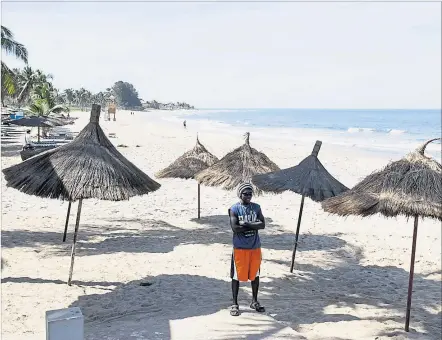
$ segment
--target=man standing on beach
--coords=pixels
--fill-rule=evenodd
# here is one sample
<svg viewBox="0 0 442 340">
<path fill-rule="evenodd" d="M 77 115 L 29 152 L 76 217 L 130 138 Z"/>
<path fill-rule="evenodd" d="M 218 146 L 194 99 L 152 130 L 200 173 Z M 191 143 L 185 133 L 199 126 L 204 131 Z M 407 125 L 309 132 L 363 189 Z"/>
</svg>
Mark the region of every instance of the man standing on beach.
<svg viewBox="0 0 442 340">
<path fill-rule="evenodd" d="M 233 232 L 233 252 L 231 262 L 231 271 L 233 302 L 230 312 L 231 316 L 236 316 L 240 315 L 238 302 L 239 282 L 244 282 L 251 281 L 252 293 L 252 303 L 249 307 L 259 312 L 264 312 L 265 308 L 261 306 L 257 299 L 259 286 L 259 276 L 261 260 L 261 245 L 258 230 L 265 228 L 265 220 L 259 205 L 251 202 L 253 194 L 253 188 L 251 184 L 247 183 L 243 183 L 238 186 L 237 193 L 240 201 L 232 206 L 229 211 L 231 228 Z"/>
</svg>

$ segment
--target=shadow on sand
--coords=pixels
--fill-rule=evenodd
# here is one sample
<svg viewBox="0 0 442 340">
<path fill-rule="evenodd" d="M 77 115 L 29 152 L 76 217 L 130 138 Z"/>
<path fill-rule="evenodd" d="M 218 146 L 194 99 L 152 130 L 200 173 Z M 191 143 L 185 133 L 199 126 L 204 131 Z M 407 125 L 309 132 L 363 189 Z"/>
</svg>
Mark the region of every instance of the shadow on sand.
<svg viewBox="0 0 442 340">
<path fill-rule="evenodd" d="M 66 281 L 51 279 L 36 278 L 26 277 L 5 277 L 1 279 L 2 284 L 5 283 L 26 283 L 47 284 L 45 283 L 54 284 L 61 284 L 66 285 Z M 121 282 L 108 282 L 110 281 L 103 282 L 87 281 L 89 282 L 74 280 L 73 279 L 72 284 L 81 287 L 96 287 L 94 288 L 103 287 L 108 287 L 121 285 Z"/>
<path fill-rule="evenodd" d="M 167 340 L 171 339 L 174 332 L 174 339 L 202 339 L 209 333 L 212 339 L 261 339 L 265 337 L 279 339 L 290 337 L 277 336 L 276 333 L 287 327 L 269 318 L 261 318 L 261 320 L 248 321 L 252 312 L 244 307 L 244 311 L 240 317 L 230 320 L 228 314 L 230 283 L 225 281 L 194 275 L 161 275 L 153 277 L 147 277 L 142 280 L 133 281 L 118 287 L 110 293 L 82 296 L 70 306 L 80 307 L 87 321 L 85 327 L 85 335 L 88 340 L 97 340 L 101 339 L 118 340 L 129 339 L 133 336 L 140 340 L 145 339 Z M 180 332 L 187 328 L 186 334 L 177 335 L 178 329 L 174 329 L 181 319 L 202 316 L 199 320 L 188 320 L 185 327 L 180 327 Z M 246 292 L 241 292 L 242 296 L 250 300 L 250 296 Z M 238 327 L 230 327 L 232 323 L 238 323 Z M 141 281 L 149 286 L 140 286 Z M 224 322 L 226 315 L 229 322 Z"/>
<path fill-rule="evenodd" d="M 395 322 L 390 332 L 381 333 L 385 336 L 397 332 L 402 333 L 405 317 L 409 272 L 403 269 L 392 266 L 364 266 L 346 256 L 345 260 L 332 269 L 326 269 L 309 264 L 296 264 L 294 275 L 288 276 L 281 282 L 279 278 L 262 287 L 261 292 L 269 292 L 271 298 L 267 303 L 271 305 L 273 301 L 278 301 L 272 308 L 277 320 L 291 323 L 293 328 L 301 332 L 315 322 L 333 322 L 357 320 L 375 320 L 379 322 Z M 430 310 L 437 311 L 440 307 L 442 282 L 429 279 L 425 275 L 415 274 L 414 280 L 410 330 L 420 325 L 430 339 L 434 339 L 441 334 L 440 314 L 431 313 Z M 375 307 L 379 313 L 362 319 L 348 314 L 326 314 L 323 312 L 331 307 L 345 310 L 349 308 L 355 311 L 365 306 Z M 288 267 L 291 261 L 267 260 Z M 378 314 L 391 314 L 383 317 Z"/>
<path fill-rule="evenodd" d="M 20 156 L 20 152 L 22 149 L 22 145 L 18 144 L 13 144 L 9 142 L 3 142 L 2 140 L 1 147 L 1 157 L 9 157 Z"/>
<path fill-rule="evenodd" d="M 380 335 L 393 335 L 402 330 L 404 322 L 408 279 L 408 271 L 395 267 L 365 266 L 361 264 L 362 255 L 361 249 L 348 243 L 336 235 L 308 235 L 302 235 L 299 251 L 319 250 L 333 252 L 334 260 L 331 270 L 310 264 L 296 263 L 295 272 L 284 277 L 273 278 L 261 284 L 261 300 L 277 321 L 285 322 L 301 333 L 309 330 L 317 323 L 355 322 L 361 320 L 372 320 L 380 323 Z M 103 339 L 104 328 L 97 324 L 116 318 L 130 324 L 143 319 L 142 324 L 150 325 L 141 331 L 146 339 L 171 339 L 170 321 L 195 316 L 211 315 L 225 309 L 230 303 L 230 286 L 228 282 L 200 276 L 184 275 L 161 275 L 142 279 L 153 284 L 147 287 L 139 285 L 139 280 L 117 286 L 114 290 L 105 294 L 81 296 L 73 305 L 81 307 L 88 322 L 89 339 Z M 145 219 L 128 219 L 112 220 L 113 224 L 95 225 L 82 225 L 80 229 L 77 256 L 89 256 L 122 252 L 166 253 L 183 244 L 231 244 L 231 228 L 226 223 L 226 215 L 200 219 L 199 228 L 183 229 L 162 221 Z M 425 275 L 415 274 L 411 324 L 412 329 L 419 326 L 431 340 L 438 338 L 441 331 L 440 316 L 441 280 L 432 280 Z M 32 247 L 57 255 L 69 255 L 70 243 L 61 243 L 62 227 L 59 232 L 35 232 L 27 230 L 2 231 L 2 246 L 6 248 L 15 247 Z M 280 232 L 280 227 L 268 219 L 268 229 L 262 232 L 263 246 L 268 249 L 285 250 L 291 249 L 293 234 Z M 8 277 L 2 282 L 20 282 L 45 283 L 38 280 L 25 277 L 16 278 Z M 263 259 L 288 269 L 290 260 Z M 263 334 L 253 333 L 253 327 L 246 328 L 252 332 L 249 338 L 262 338 Z M 224 335 L 218 339 L 238 339 L 239 334 Z M 276 332 L 281 329 L 281 324 L 275 322 L 270 328 Z M 48 250 L 43 249 L 47 245 L 59 245 Z M 357 313 L 362 308 L 365 313 L 363 317 Z M 106 285 L 102 282 L 95 282 L 90 285 Z M 331 308 L 342 313 L 330 313 Z M 123 326 L 117 319 L 111 322 Z M 84 282 L 78 284 L 89 285 Z"/>
<path fill-rule="evenodd" d="M 20 152 L 22 149 L 22 143 L 21 138 L 23 140 L 24 132 L 19 130 L 15 127 L 7 127 L 2 125 L 2 134 L 7 132 L 7 135 L 1 137 L 1 157 L 10 157 L 19 156 Z"/>
<path fill-rule="evenodd" d="M 134 253 L 167 253 L 173 251 L 176 246 L 191 244 L 213 244 L 217 243 L 231 245 L 232 239 L 232 232 L 224 217 L 216 218 L 217 222 L 208 224 L 202 218 L 200 228 L 188 229 L 179 228 L 161 220 L 143 219 L 120 219 L 112 220 L 112 224 L 97 225 L 81 224 L 79 231 L 79 238 L 77 242 L 77 256 L 84 256 L 108 254 L 121 252 Z M 34 248 L 46 245 L 59 245 L 58 247 L 49 251 L 63 255 L 69 253 L 72 234 L 68 234 L 67 243 L 62 243 L 62 225 L 59 232 L 38 232 L 27 230 L 2 231 L 2 244 L 3 248 L 20 247 L 29 247 Z M 262 235 L 264 248 L 276 250 L 290 250 L 293 246 L 294 234 L 285 232 L 278 232 L 283 228 L 268 221 L 267 228 L 259 233 Z M 346 244 L 343 240 L 335 236 L 305 234 L 300 236 L 301 245 L 297 251 L 328 250 L 341 248 Z M 123 222 L 125 227 L 121 228 Z"/>
<path fill-rule="evenodd" d="M 82 296 L 71 305 L 81 307 L 87 321 L 86 326 L 87 339 L 96 340 L 105 338 L 112 339 L 130 339 L 129 334 L 137 334 L 138 339 L 156 339 L 171 340 L 174 333 L 174 322 L 191 317 L 202 316 L 199 321 L 207 333 L 214 339 L 248 339 L 277 338 L 276 333 L 288 325 L 302 334 L 317 323 L 329 323 L 346 322 L 350 324 L 354 321 L 371 320 L 381 323 L 389 322 L 390 328 L 382 327 L 382 332 L 376 335 L 391 336 L 401 334 L 404 318 L 408 272 L 395 267 L 361 266 L 354 264 L 344 265 L 326 271 L 313 265 L 301 265 L 296 274 L 280 278 L 272 278 L 270 282 L 262 283 L 260 299 L 267 309 L 266 316 L 274 316 L 261 321 L 248 324 L 246 320 L 250 316 L 247 306 L 250 300 L 249 292 L 241 290 L 240 295 L 242 315 L 238 318 L 243 324 L 239 327 L 228 327 L 216 330 L 209 327 L 221 316 L 227 316 L 230 297 L 230 282 L 194 275 L 164 275 L 149 277 L 122 285 L 108 293 Z M 412 317 L 412 326 L 421 326 L 429 339 L 436 339 L 440 334 L 440 314 L 430 314 L 428 308 L 437 308 L 440 294 L 440 282 L 424 279 L 418 274 L 415 279 L 416 289 Z M 370 310 L 376 310 L 389 315 L 384 317 L 377 315 L 362 318 L 348 313 L 327 313 L 328 308 L 356 311 L 364 306 Z M 329 339 L 340 339 L 331 333 Z M 149 283 L 149 286 L 140 286 L 141 282 Z M 235 318 L 230 323 L 235 323 L 239 320 Z M 380 283 L 380 277 L 386 278 Z"/>
</svg>

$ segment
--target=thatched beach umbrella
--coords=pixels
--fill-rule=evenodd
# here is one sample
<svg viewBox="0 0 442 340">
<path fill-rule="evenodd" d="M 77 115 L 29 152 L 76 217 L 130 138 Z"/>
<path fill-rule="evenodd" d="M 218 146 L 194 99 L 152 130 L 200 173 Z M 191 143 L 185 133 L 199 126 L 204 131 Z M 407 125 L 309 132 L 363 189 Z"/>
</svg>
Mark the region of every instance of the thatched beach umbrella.
<svg viewBox="0 0 442 340">
<path fill-rule="evenodd" d="M 180 178 L 187 179 L 194 178 L 197 173 L 211 166 L 218 161 L 218 158 L 209 152 L 200 142 L 198 136 L 197 137 L 196 145 L 193 149 L 186 152 L 167 167 L 154 175 L 158 178 Z M 200 217 L 200 183 L 198 183 L 198 220 Z"/>
<path fill-rule="evenodd" d="M 250 132 L 245 133 L 245 143 L 241 146 L 232 151 L 226 155 L 218 162 L 197 174 L 195 178 L 199 183 L 208 186 L 215 186 L 227 190 L 235 190 L 240 183 L 250 182 L 254 175 L 280 170 L 278 166 L 273 162 L 263 153 L 258 151 L 250 146 Z M 255 193 L 260 194 L 261 190 L 255 186 Z"/>
<path fill-rule="evenodd" d="M 326 199 L 340 194 L 349 189 L 337 180 L 327 171 L 318 158 L 318 154 L 322 143 L 321 141 L 316 141 L 312 153 L 297 165 L 293 167 L 270 173 L 253 176 L 252 181 L 257 187 L 266 192 L 281 193 L 285 191 L 292 191 L 302 195 L 300 208 L 291 263 L 290 272 L 293 272 L 294 265 L 302 216 L 305 196 L 316 202 L 320 202 Z"/>
<path fill-rule="evenodd" d="M 57 126 L 63 126 L 69 123 L 58 118 L 46 116 L 27 116 L 22 118 L 14 120 L 9 120 L 8 122 L 13 125 L 28 127 L 38 127 L 38 141 L 40 141 L 40 128 L 49 128 Z"/>
<path fill-rule="evenodd" d="M 343 216 L 352 215 L 367 216 L 379 213 L 389 217 L 404 215 L 408 217 L 414 217 L 414 228 L 412 246 L 406 315 L 405 330 L 409 332 L 409 327 L 414 270 L 418 221 L 418 217 L 428 217 L 442 220 L 442 166 L 434 160 L 424 155 L 424 150 L 428 144 L 441 138 L 437 138 L 428 141 L 402 159 L 391 163 L 381 170 L 373 173 L 358 183 L 355 187 L 343 194 L 322 202 L 322 206 L 325 211 Z"/>
<path fill-rule="evenodd" d="M 37 155 L 9 168 L 3 170 L 8 187 L 14 188 L 28 194 L 46 198 L 52 198 L 73 201 L 79 200 L 72 250 L 68 284 L 71 285 L 76 243 L 83 199 L 91 198 L 114 201 L 127 200 L 131 197 L 151 193 L 161 186 L 124 157 L 113 145 L 108 139 L 99 125 L 99 118 L 101 109 L 100 105 L 92 104 L 90 121 L 72 142 Z"/>
</svg>

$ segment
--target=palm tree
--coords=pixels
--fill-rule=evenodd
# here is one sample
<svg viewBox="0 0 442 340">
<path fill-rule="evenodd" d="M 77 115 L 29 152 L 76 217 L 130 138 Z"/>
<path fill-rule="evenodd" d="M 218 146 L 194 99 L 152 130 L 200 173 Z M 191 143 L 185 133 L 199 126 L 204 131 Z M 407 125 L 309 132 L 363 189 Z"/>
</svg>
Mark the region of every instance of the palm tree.
<svg viewBox="0 0 442 340">
<path fill-rule="evenodd" d="M 108 98 L 105 93 L 100 91 L 101 92 L 99 92 L 92 96 L 92 101 L 95 103 L 99 104 L 104 108 L 106 104 Z"/>
<path fill-rule="evenodd" d="M 44 84 L 44 85 L 37 87 L 34 91 L 32 95 L 33 103 L 29 106 L 29 110 L 33 113 L 39 116 L 47 116 L 52 113 L 69 112 L 69 108 L 65 105 L 61 104 L 56 104 L 55 96 L 50 84 Z"/>
<path fill-rule="evenodd" d="M 4 98 L 7 96 L 11 96 L 15 93 L 16 89 L 15 82 L 15 75 L 13 71 L 9 69 L 3 61 L 1 63 L 1 77 L 3 81 L 2 80 L 1 89 L 1 103 L 3 107 L 4 105 Z"/>
<path fill-rule="evenodd" d="M 67 106 L 60 104 L 56 104 L 52 84 L 47 83 L 42 85 L 35 88 L 32 94 L 32 98 L 33 102 L 29 107 L 29 111 L 38 116 L 44 116 L 46 117 L 53 113 L 67 112 L 69 115 L 69 109 Z M 38 141 L 40 141 L 40 128 L 38 128 Z"/>
<path fill-rule="evenodd" d="M 78 90 L 75 90 L 75 94 L 77 101 L 77 103 L 76 103 L 80 108 L 83 111 L 86 107 L 90 105 L 92 101 L 92 93 L 84 88 L 83 87 Z"/>
<path fill-rule="evenodd" d="M 50 82 L 54 77 L 50 74 L 46 74 L 40 70 L 33 70 L 31 67 L 27 66 L 17 74 L 17 84 L 20 90 L 20 92 L 17 97 L 18 103 L 23 103 L 30 99 L 32 92 L 39 87 L 48 85 L 51 90 L 54 88 Z"/>
<path fill-rule="evenodd" d="M 67 89 L 65 89 L 62 94 L 62 96 L 64 99 L 65 103 L 67 103 L 70 107 L 75 101 L 75 91 L 71 88 Z"/>
<path fill-rule="evenodd" d="M 13 34 L 6 26 L 1 26 L 1 46 L 2 50 L 8 55 L 12 55 L 21 60 L 27 64 L 28 60 L 28 53 L 26 48 L 21 44 L 14 40 Z M 6 94 L 11 95 L 15 93 L 14 73 L 13 73 L 2 60 L 1 65 L 1 75 L 3 80 L 1 86 L 2 92 L 1 101 L 3 107 L 4 105 L 4 98 Z"/>
<path fill-rule="evenodd" d="M 151 104 L 154 109 L 158 109 L 160 108 L 160 104 L 155 100 L 154 99 L 151 103 Z"/>
<path fill-rule="evenodd" d="M 62 94 L 59 89 L 55 88 L 53 88 L 52 92 L 55 102 L 55 103 L 60 104 L 67 104 L 67 102 L 65 98 Z"/>
</svg>

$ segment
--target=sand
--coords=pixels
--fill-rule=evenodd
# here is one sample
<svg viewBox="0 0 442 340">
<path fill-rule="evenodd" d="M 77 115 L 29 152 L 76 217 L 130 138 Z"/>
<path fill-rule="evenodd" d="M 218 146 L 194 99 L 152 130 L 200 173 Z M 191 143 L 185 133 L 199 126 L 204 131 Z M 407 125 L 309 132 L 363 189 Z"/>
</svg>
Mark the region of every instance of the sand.
<svg viewBox="0 0 442 340">
<path fill-rule="evenodd" d="M 411 327 L 411 333 L 403 332 L 413 224 L 404 218 L 388 219 L 378 216 L 365 219 L 350 217 L 346 219 L 324 213 L 318 204 L 306 199 L 294 274 L 289 273 L 291 251 L 301 197 L 293 193 L 255 197 L 267 219 L 267 227 L 261 234 L 263 249 L 260 301 L 268 310 L 261 315 L 248 309 L 252 293 L 249 284 L 242 284 L 240 293 L 241 317 L 233 318 L 228 313 L 231 297 L 229 278 L 231 247 L 231 232 L 226 215 L 228 207 L 237 200 L 234 192 L 202 187 L 202 219 L 196 220 L 196 181 L 190 180 L 161 179 L 162 187 L 155 193 L 125 202 L 84 201 L 72 288 L 66 285 L 76 204 L 72 209 L 67 243 L 61 241 L 68 203 L 28 196 L 12 189 L 7 189 L 2 178 L 2 340 L 45 339 L 45 311 L 73 306 L 80 306 L 85 318 L 85 338 L 90 340 L 143 339 L 441 339 L 441 227 L 439 222 L 427 219 L 420 222 L 417 247 Z M 220 157 L 242 143 L 241 134 L 247 130 L 189 121 L 186 131 L 178 120 L 164 121 L 158 117 L 174 114 L 170 112 L 127 113 L 118 111 L 117 121 L 102 121 L 106 133 L 116 132 L 114 143 L 129 146 L 119 150 L 130 160 L 151 176 L 194 145 L 197 130 L 201 141 L 211 152 Z M 318 155 L 329 172 L 350 187 L 367 174 L 385 165 L 392 157 L 384 153 L 367 152 L 356 147 L 337 145 L 330 136 Z M 310 153 L 317 137 L 307 133 L 293 135 L 292 143 L 277 137 L 264 138 L 263 129 L 251 129 L 251 145 L 265 153 L 282 168 L 296 164 Z M 20 161 L 17 150 L 2 141 L 2 169 Z M 78 132 L 87 123 L 88 113 L 73 113 L 81 117 L 71 129 Z"/>
</svg>

